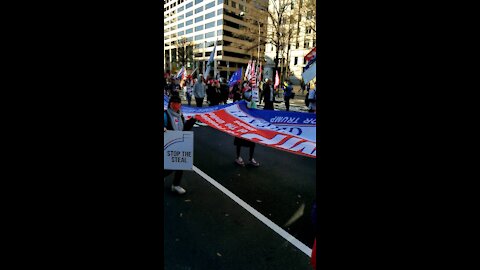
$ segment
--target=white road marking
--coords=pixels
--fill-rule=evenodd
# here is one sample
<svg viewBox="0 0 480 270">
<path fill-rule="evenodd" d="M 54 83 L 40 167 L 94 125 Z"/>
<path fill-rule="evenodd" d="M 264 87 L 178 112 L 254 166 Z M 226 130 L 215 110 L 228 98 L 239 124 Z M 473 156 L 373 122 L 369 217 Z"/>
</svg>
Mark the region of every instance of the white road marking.
<svg viewBox="0 0 480 270">
<path fill-rule="evenodd" d="M 193 171 L 194 171 L 230 198 L 241 206 L 266 225 L 285 239 L 303 252 L 308 256 L 311 257 L 312 250 L 300 241 L 298 240 L 280 227 L 264 216 L 259 212 L 249 205 L 244 201 L 234 194 L 220 184 L 195 166 L 193 166 Z"/>
</svg>

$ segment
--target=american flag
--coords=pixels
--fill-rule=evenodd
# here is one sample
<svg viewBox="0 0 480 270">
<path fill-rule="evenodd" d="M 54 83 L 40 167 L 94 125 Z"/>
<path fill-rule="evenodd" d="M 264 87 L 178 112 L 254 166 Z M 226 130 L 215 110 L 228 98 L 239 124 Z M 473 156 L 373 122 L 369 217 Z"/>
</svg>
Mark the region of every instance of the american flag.
<svg viewBox="0 0 480 270">
<path fill-rule="evenodd" d="M 250 73 L 252 61 L 250 60 L 249 60 L 245 73 L 244 79 L 250 80 Z"/>
<path fill-rule="evenodd" d="M 185 69 L 182 65 L 182 67 L 179 71 L 175 77 L 175 79 L 180 79 L 183 75 L 185 73 Z"/>
<path fill-rule="evenodd" d="M 315 56 L 316 58 L 316 47 L 315 47 L 303 58 L 305 59 L 305 63 L 309 63 Z"/>
<path fill-rule="evenodd" d="M 255 66 L 256 64 L 256 60 L 254 60 L 251 66 L 250 77 L 250 81 L 252 85 L 256 84 L 256 70 Z"/>
<path fill-rule="evenodd" d="M 258 88 L 258 84 L 261 82 L 262 70 L 262 64 L 260 61 L 260 65 L 258 71 L 258 75 L 257 86 Z"/>
</svg>

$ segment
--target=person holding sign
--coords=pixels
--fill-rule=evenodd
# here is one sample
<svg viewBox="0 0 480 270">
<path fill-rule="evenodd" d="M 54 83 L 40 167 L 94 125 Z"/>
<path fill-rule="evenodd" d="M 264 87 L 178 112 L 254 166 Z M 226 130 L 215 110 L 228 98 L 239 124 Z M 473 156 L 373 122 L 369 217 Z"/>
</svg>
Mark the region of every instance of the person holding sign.
<svg viewBox="0 0 480 270">
<path fill-rule="evenodd" d="M 181 111 L 181 100 L 179 96 L 175 95 L 170 98 L 168 105 L 168 109 L 164 113 L 164 132 L 167 132 L 167 130 L 186 131 L 191 130 L 195 122 L 196 121 L 194 117 L 186 121 Z M 174 172 L 175 172 L 174 179 L 171 187 L 172 191 L 177 193 L 181 195 L 182 194 L 186 193 L 186 190 L 180 186 L 180 183 L 183 175 L 183 171 L 179 170 L 175 171 L 169 170 L 164 170 L 165 172 L 164 178 Z"/>
</svg>

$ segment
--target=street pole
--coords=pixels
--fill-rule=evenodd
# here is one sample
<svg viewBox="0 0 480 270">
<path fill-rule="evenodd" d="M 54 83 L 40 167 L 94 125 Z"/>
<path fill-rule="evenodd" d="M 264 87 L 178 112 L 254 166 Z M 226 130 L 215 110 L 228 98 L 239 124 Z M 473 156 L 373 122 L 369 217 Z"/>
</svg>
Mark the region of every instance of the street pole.
<svg viewBox="0 0 480 270">
<path fill-rule="evenodd" d="M 227 82 L 229 80 L 230 74 L 229 65 L 229 61 L 226 61 L 227 65 Z"/>
<path fill-rule="evenodd" d="M 260 59 L 260 41 L 261 43 L 260 38 L 260 33 L 261 35 L 260 30 L 260 22 L 257 21 L 259 28 L 259 35 L 258 48 L 257 61 L 257 65 L 259 65 Z"/>
</svg>

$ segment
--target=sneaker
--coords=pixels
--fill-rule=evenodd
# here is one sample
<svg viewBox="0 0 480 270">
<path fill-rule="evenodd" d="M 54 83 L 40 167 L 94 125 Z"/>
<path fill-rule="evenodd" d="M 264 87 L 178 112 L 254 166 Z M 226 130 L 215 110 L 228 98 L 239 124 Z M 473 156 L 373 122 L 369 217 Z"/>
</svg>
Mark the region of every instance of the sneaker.
<svg viewBox="0 0 480 270">
<path fill-rule="evenodd" d="M 173 186 L 173 184 L 171 188 L 173 193 L 174 192 L 175 192 L 179 194 L 180 195 L 181 195 L 186 193 L 186 190 L 179 186 Z"/>
<path fill-rule="evenodd" d="M 258 167 L 260 164 L 256 161 L 254 161 L 256 160 L 252 158 L 249 163 L 250 164 L 256 167 Z"/>
<path fill-rule="evenodd" d="M 244 164 L 244 162 L 242 158 L 240 157 L 236 159 L 235 158 L 235 162 L 239 165 L 243 166 Z"/>
</svg>

